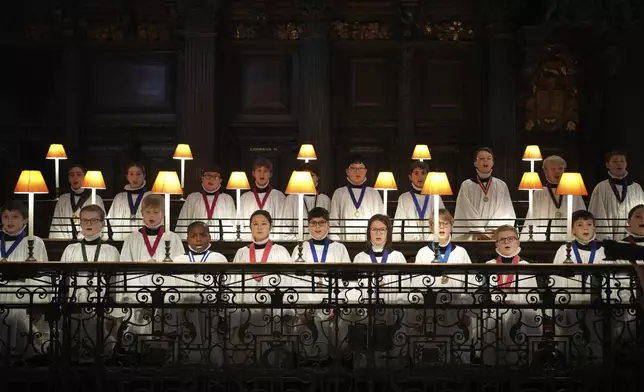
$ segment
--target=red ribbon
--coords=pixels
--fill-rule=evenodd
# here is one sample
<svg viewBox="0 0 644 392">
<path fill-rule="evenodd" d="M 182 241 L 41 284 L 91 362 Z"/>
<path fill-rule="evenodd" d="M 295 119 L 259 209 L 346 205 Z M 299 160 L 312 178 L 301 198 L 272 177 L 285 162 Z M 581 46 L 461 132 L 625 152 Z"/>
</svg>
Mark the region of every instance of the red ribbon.
<svg viewBox="0 0 644 392">
<path fill-rule="evenodd" d="M 272 189 L 269 187 L 265 193 L 265 196 L 262 198 L 261 202 L 258 195 L 257 188 L 253 188 L 253 192 L 255 197 L 256 202 L 260 210 L 263 210 Z"/>
<path fill-rule="evenodd" d="M 498 287 L 501 288 L 510 288 L 515 276 L 515 274 L 506 275 L 506 279 L 504 281 L 504 276 L 500 274 L 497 274 Z M 518 264 L 520 259 L 518 255 L 514 256 L 512 260 L 512 264 Z M 502 264 L 502 260 L 501 256 L 498 256 L 496 260 L 497 264 Z"/>
<path fill-rule="evenodd" d="M 154 256 L 162 238 L 164 233 L 164 229 L 162 226 L 159 230 L 153 245 L 150 244 L 150 242 L 145 226 L 142 231 L 144 243 L 149 254 L 151 258 L 154 258 Z"/>
<path fill-rule="evenodd" d="M 207 214 L 207 219 L 212 219 L 217 201 L 220 194 L 219 192 L 215 192 L 214 197 L 212 204 L 209 205 L 208 199 L 207 195 L 202 193 L 202 196 Z"/>
<path fill-rule="evenodd" d="M 264 252 L 260 261 L 261 264 L 265 264 L 269 256 L 272 246 L 272 242 L 269 240 L 266 245 Z M 253 264 L 257 263 L 256 258 L 255 248 L 255 244 L 253 242 L 250 246 L 250 263 Z M 261 281 L 263 276 L 264 275 L 258 274 L 252 274 L 252 277 L 257 281 Z"/>
</svg>

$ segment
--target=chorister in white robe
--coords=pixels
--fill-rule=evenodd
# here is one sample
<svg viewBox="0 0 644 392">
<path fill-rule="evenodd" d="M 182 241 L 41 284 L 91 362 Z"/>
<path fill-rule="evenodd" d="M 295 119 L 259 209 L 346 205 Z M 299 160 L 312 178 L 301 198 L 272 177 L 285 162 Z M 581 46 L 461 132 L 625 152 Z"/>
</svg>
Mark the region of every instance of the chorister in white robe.
<svg viewBox="0 0 644 392">
<path fill-rule="evenodd" d="M 478 318 L 479 330 L 482 334 L 481 357 L 484 364 L 505 366 L 516 365 L 528 366 L 532 359 L 518 354 L 522 352 L 532 352 L 531 348 L 525 338 L 542 337 L 542 312 L 532 309 L 512 309 L 513 304 L 539 303 L 540 299 L 537 290 L 537 280 L 533 275 L 515 274 L 490 274 L 489 279 L 489 290 L 491 302 L 507 305 L 507 308 L 484 310 L 482 316 Z M 513 257 L 506 257 L 499 255 L 496 259 L 488 260 L 486 264 L 529 264 L 517 255 Z"/>
<path fill-rule="evenodd" d="M 177 321 L 180 326 L 191 326 L 187 328 L 181 328 L 179 334 L 181 341 L 181 350 L 186 361 L 219 365 L 223 364 L 224 354 L 223 341 L 221 335 L 216 327 L 219 323 L 220 318 L 219 311 L 213 308 L 189 308 L 179 309 L 174 312 L 177 316 Z M 218 289 L 216 276 L 212 274 L 202 274 L 197 273 L 175 275 L 175 286 L 180 291 L 180 303 L 211 304 L 215 302 Z M 209 250 L 201 252 L 196 252 L 189 247 L 188 252 L 175 258 L 174 262 L 199 264 L 200 263 L 227 263 L 226 257 L 219 253 Z"/>
<path fill-rule="evenodd" d="M 107 215 L 113 234 L 112 240 L 122 241 L 131 233 L 137 230 L 143 225 L 142 214 L 141 209 L 142 199 L 150 193 L 145 187 L 145 182 L 142 187 L 134 190 L 128 185 L 125 186 L 125 191 L 117 194 L 114 198 Z"/>
<path fill-rule="evenodd" d="M 208 225 L 211 236 L 214 240 L 220 240 L 231 241 L 236 238 L 235 227 L 236 207 L 232 197 L 224 192 L 218 190 L 214 192 L 208 192 L 204 191 L 191 193 L 187 198 L 181 209 L 175 229 L 175 232 L 183 239 L 187 239 L 187 228 L 193 221 L 203 221 Z"/>
<path fill-rule="evenodd" d="M 414 189 L 399 195 L 397 207 L 394 218 L 394 226 L 393 241 L 430 241 L 434 238 L 430 231 L 430 226 L 433 221 L 434 212 L 433 209 L 434 203 L 433 196 L 427 195 L 421 195 L 419 190 Z M 445 209 L 442 199 L 439 195 L 439 209 Z"/>
<path fill-rule="evenodd" d="M 241 225 L 242 241 L 251 241 L 252 237 L 250 233 L 250 217 L 256 210 L 263 210 L 267 211 L 276 223 L 281 215 L 285 200 L 284 193 L 269 186 L 265 188 L 254 187 L 252 190 L 241 195 L 240 200 L 239 215 L 237 216 L 238 222 Z M 273 239 L 280 239 L 281 235 L 275 234 Z"/>
<path fill-rule="evenodd" d="M 83 190 L 78 192 L 74 191 L 61 195 L 56 205 L 50 227 L 49 238 L 54 239 L 73 239 L 73 227 L 75 227 L 76 232 L 80 234 L 80 225 L 79 216 L 80 210 L 83 206 L 91 204 L 91 190 Z M 102 198 L 96 195 L 96 204 L 105 210 Z M 72 227 L 72 220 L 74 224 Z"/>
<path fill-rule="evenodd" d="M 627 176 L 621 179 L 610 178 L 599 183 L 592 192 L 588 210 L 594 215 L 597 228 L 596 230 L 598 239 L 609 239 L 620 240 L 626 236 L 626 220 L 628 216 L 628 212 L 634 207 L 640 204 L 644 204 L 644 192 L 639 184 L 631 181 Z"/>
<path fill-rule="evenodd" d="M 279 233 L 283 233 L 282 238 L 285 240 L 298 240 L 298 232 L 297 221 L 299 217 L 298 212 L 299 195 L 295 194 L 291 194 L 286 197 L 283 209 L 281 215 L 282 220 L 281 227 L 273 227 L 273 233 L 279 229 Z M 310 210 L 316 207 L 321 207 L 329 211 L 331 207 L 331 200 L 326 194 L 318 194 L 316 195 L 304 195 L 304 204 L 302 209 L 303 215 L 303 234 L 308 237 L 308 214 Z"/>
<path fill-rule="evenodd" d="M 495 177 L 489 177 L 486 183 L 481 180 L 484 186 L 489 186 L 486 196 L 476 178 L 463 181 L 461 185 L 457 198 L 454 217 L 455 221 L 454 228 L 454 238 L 464 240 L 475 240 L 478 233 L 490 232 L 502 225 L 513 225 L 516 217 L 509 191 L 505 182 Z M 489 181 L 493 183 L 487 185 Z"/>
<path fill-rule="evenodd" d="M 34 304 L 41 304 L 50 302 L 52 298 L 53 288 L 51 279 L 45 275 L 41 277 L 25 278 L 14 280 L 0 279 L 0 304 L 24 306 L 23 308 L 13 308 L 6 310 L 0 318 L 0 343 L 5 348 L 10 347 L 11 355 L 17 358 L 26 359 L 36 354 L 45 354 L 49 343 L 50 332 L 49 325 L 45 319 L 44 314 L 31 314 L 35 319 L 30 321 L 30 296 Z M 2 258 L 10 262 L 24 262 L 28 257 L 28 236 L 22 233 L 17 236 L 11 236 L 1 231 L 0 238 L 2 245 Z M 48 262 L 48 257 L 44 242 L 38 237 L 34 237 L 34 258 L 40 262 Z M 28 336 L 34 337 L 33 347 L 28 341 Z M 18 293 L 23 294 L 19 298 Z"/>
<path fill-rule="evenodd" d="M 381 196 L 374 188 L 369 187 L 364 183 L 360 186 L 350 184 L 336 189 L 332 197 L 330 215 L 330 237 L 335 240 L 348 241 L 365 241 L 366 232 L 368 221 L 373 215 L 383 213 L 383 202 Z M 354 201 L 349 192 L 353 195 Z"/>
<path fill-rule="evenodd" d="M 547 241 L 546 232 L 550 232 L 549 241 L 567 241 L 566 226 L 567 196 L 563 195 L 556 195 L 556 190 L 557 186 L 552 184 L 547 184 L 543 189 L 534 191 L 533 196 L 533 204 L 532 209 L 528 209 L 526 217 L 526 221 L 521 234 L 521 240 L 525 241 L 529 239 L 529 229 L 528 225 L 532 225 L 533 237 L 533 241 Z M 586 206 L 581 196 L 573 196 L 573 202 L 572 211 L 585 210 Z"/>
<path fill-rule="evenodd" d="M 470 343 L 472 339 L 472 330 L 476 321 L 469 312 L 447 309 L 434 308 L 431 304 L 421 311 L 413 309 L 407 310 L 406 319 L 407 330 L 411 340 L 409 346 L 412 351 L 411 360 L 418 364 L 432 360 L 418 357 L 419 353 L 425 352 L 434 352 L 435 361 L 443 364 L 456 363 L 470 363 Z M 406 303 L 420 303 L 424 301 L 423 295 L 431 290 L 436 296 L 436 304 L 461 304 L 472 302 L 472 294 L 465 294 L 475 292 L 475 277 L 459 274 L 441 275 L 413 275 L 410 279 L 410 289 Z M 415 258 L 415 264 L 432 264 L 436 263 L 461 264 L 471 264 L 471 260 L 467 252 L 464 248 L 450 242 L 445 247 L 439 247 L 438 260 L 436 260 L 432 244 L 421 248 Z M 424 333 L 434 333 L 441 341 L 446 343 L 444 351 L 424 338 Z"/>
<path fill-rule="evenodd" d="M 111 313 L 107 313 L 102 321 L 103 335 L 103 342 L 97 342 L 97 333 L 98 321 L 92 306 L 103 300 L 106 293 L 104 285 L 108 282 L 101 281 L 102 290 L 100 300 L 97 295 L 98 281 L 90 271 L 80 271 L 68 282 L 70 298 L 74 298 L 79 307 L 77 313 L 71 314 L 71 345 L 74 357 L 80 362 L 93 362 L 96 346 L 102 347 L 104 355 L 109 355 L 113 350 L 117 340 L 118 325 Z M 102 242 L 99 249 L 98 240 L 92 241 L 83 241 L 71 244 L 66 247 L 61 257 L 61 262 L 118 262 L 120 257 L 119 251 L 113 246 Z M 85 258 L 82 252 L 85 247 Z"/>
<path fill-rule="evenodd" d="M 271 298 L 269 294 L 279 289 L 283 292 L 292 285 L 292 277 L 281 274 L 270 274 L 261 276 L 257 274 L 246 273 L 242 274 L 228 275 L 228 283 L 236 288 L 232 289 L 237 293 L 232 300 L 239 304 L 268 304 L 266 309 L 234 309 L 229 316 L 230 328 L 230 342 L 236 346 L 236 351 L 233 355 L 232 360 L 234 364 L 247 363 L 261 363 L 265 365 L 280 363 L 283 359 L 268 354 L 268 363 L 264 363 L 263 358 L 275 333 L 283 335 L 290 335 L 295 322 L 286 321 L 295 314 L 293 310 L 269 309 Z M 256 244 L 255 255 L 256 263 L 261 263 L 264 259 L 266 263 L 289 262 L 291 258 L 287 250 L 282 246 L 271 242 L 270 252 L 265 256 L 267 244 Z M 233 260 L 234 263 L 251 263 L 251 252 L 250 245 L 238 249 Z M 240 294 L 242 285 L 245 285 L 245 294 Z M 276 322 L 279 318 L 280 322 Z"/>
</svg>

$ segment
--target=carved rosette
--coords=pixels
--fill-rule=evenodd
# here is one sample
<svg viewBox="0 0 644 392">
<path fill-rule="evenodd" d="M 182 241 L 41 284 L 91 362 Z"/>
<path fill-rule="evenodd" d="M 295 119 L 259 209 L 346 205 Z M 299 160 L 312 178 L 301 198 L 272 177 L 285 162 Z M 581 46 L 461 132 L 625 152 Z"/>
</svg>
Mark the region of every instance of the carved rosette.
<svg viewBox="0 0 644 392">
<path fill-rule="evenodd" d="M 336 21 L 332 23 L 332 32 L 333 38 L 340 40 L 388 40 L 391 36 L 390 30 L 387 24 L 379 22 L 354 22 Z"/>
<path fill-rule="evenodd" d="M 432 23 L 428 22 L 419 26 L 420 32 L 424 37 L 431 39 L 435 39 L 443 41 L 456 41 L 469 40 L 474 38 L 474 29 L 459 21 L 448 21 L 450 22 Z"/>
</svg>

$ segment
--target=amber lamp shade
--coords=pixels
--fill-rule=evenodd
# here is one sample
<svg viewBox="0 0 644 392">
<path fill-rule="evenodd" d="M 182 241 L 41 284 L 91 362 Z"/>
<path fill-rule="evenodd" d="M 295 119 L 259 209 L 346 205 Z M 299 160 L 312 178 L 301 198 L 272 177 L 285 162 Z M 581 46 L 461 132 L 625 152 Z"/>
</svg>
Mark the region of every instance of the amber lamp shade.
<svg viewBox="0 0 644 392">
<path fill-rule="evenodd" d="M 429 150 L 428 145 L 420 144 L 421 145 L 416 145 L 413 152 L 412 157 L 413 160 L 432 160 L 431 155 Z"/>
<path fill-rule="evenodd" d="M 285 191 L 286 194 L 316 194 L 317 192 L 310 172 L 306 171 L 293 171 L 288 184 Z"/>
<path fill-rule="evenodd" d="M 66 159 L 68 158 L 66 154 L 65 150 L 62 144 L 51 144 L 47 153 L 46 158 L 47 159 Z"/>
<path fill-rule="evenodd" d="M 178 144 L 175 150 L 173 157 L 173 159 L 192 160 L 193 156 L 189 145 L 187 144 Z"/>
<path fill-rule="evenodd" d="M 538 190 L 544 188 L 540 180 L 539 174 L 535 172 L 526 172 L 523 174 L 518 190 Z"/>
<path fill-rule="evenodd" d="M 420 194 L 431 195 L 453 195 L 453 193 L 449 181 L 445 172 L 429 172 Z"/>
</svg>

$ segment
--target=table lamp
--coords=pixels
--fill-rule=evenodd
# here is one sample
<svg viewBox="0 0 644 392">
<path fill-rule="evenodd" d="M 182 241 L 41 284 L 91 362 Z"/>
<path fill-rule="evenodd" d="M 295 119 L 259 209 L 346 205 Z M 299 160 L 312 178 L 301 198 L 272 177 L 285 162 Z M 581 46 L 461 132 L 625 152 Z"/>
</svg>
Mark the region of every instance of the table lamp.
<svg viewBox="0 0 644 392">
<path fill-rule="evenodd" d="M 169 232 L 170 228 L 170 194 L 182 195 L 183 191 L 176 171 L 159 171 L 150 193 L 157 194 L 163 194 L 165 198 L 165 207 L 164 228 L 165 232 Z M 171 262 L 172 260 L 170 256 L 170 240 L 165 239 L 165 246 L 166 256 L 163 262 Z"/>
<path fill-rule="evenodd" d="M 185 188 L 185 160 L 192 160 L 193 156 L 189 144 L 178 144 L 176 148 L 174 153 L 173 158 L 181 161 L 181 180 L 180 184 L 182 189 Z M 181 194 L 181 200 L 185 200 L 183 197 L 183 191 Z"/>
<path fill-rule="evenodd" d="M 103 190 L 107 188 L 106 187 L 101 171 L 89 170 L 85 175 L 84 179 L 80 187 L 87 189 L 91 189 L 91 204 L 96 204 L 96 193 L 97 189 Z"/>
<path fill-rule="evenodd" d="M 429 150 L 428 145 L 421 144 L 423 145 L 416 145 L 413 152 L 412 156 L 412 160 L 420 160 L 418 161 L 430 160 L 432 159 Z"/>
<path fill-rule="evenodd" d="M 50 159 L 54 160 L 55 166 L 55 174 L 56 200 L 58 200 L 60 195 L 59 178 L 59 161 L 62 160 L 68 159 L 66 153 L 62 144 L 51 144 L 47 153 L 46 159 Z"/>
<path fill-rule="evenodd" d="M 533 191 L 538 190 L 544 188 L 540 180 L 539 174 L 534 172 L 526 172 L 523 174 L 518 190 L 528 190 L 529 194 L 529 211 L 532 211 L 533 205 Z M 533 225 L 528 222 L 529 230 L 529 241 L 533 241 Z"/>
<path fill-rule="evenodd" d="M 28 194 L 28 257 L 25 261 L 37 261 L 34 257 L 34 241 L 33 237 L 34 225 L 34 194 L 47 194 L 49 192 L 41 172 L 36 170 L 23 170 L 14 189 L 14 194 Z"/>
<path fill-rule="evenodd" d="M 241 241 L 240 225 L 240 204 L 241 190 L 250 189 L 250 185 L 247 177 L 245 172 L 241 171 L 235 171 L 230 174 L 229 180 L 227 184 L 226 189 L 232 190 L 232 189 L 236 190 L 236 209 L 237 219 L 236 228 L 237 234 L 236 241 Z"/>
<path fill-rule="evenodd" d="M 302 144 L 298 153 L 297 158 L 299 160 L 304 160 L 306 164 L 307 163 L 311 160 L 317 160 L 317 157 L 314 148 L 312 144 Z"/>
<path fill-rule="evenodd" d="M 564 172 L 556 190 L 557 195 L 567 195 L 567 217 L 566 222 L 567 226 L 566 257 L 565 262 L 572 262 L 570 255 L 572 238 L 572 220 L 573 196 L 587 196 L 588 193 L 584 184 L 583 179 L 580 173 L 570 172 Z"/>
<path fill-rule="evenodd" d="M 433 195 L 433 216 L 434 220 L 433 227 L 433 236 L 435 260 L 438 260 L 439 242 L 439 196 L 448 195 L 454 195 L 445 172 L 430 172 L 428 174 L 420 194 L 429 195 Z"/>
<path fill-rule="evenodd" d="M 374 185 L 374 189 L 379 189 L 383 191 L 384 207 L 383 215 L 387 215 L 387 201 L 388 203 L 387 194 L 388 190 L 397 190 L 397 185 L 394 176 L 392 172 L 380 172 L 377 177 L 377 179 Z"/>
<path fill-rule="evenodd" d="M 298 238 L 299 242 L 298 247 L 298 255 L 297 262 L 305 262 L 302 256 L 303 240 L 303 221 L 304 199 L 304 194 L 316 194 L 317 192 L 310 171 L 293 171 L 285 191 L 286 194 L 298 194 Z"/>
<path fill-rule="evenodd" d="M 540 161 L 543 159 L 538 145 L 528 145 L 525 150 L 524 153 L 522 160 L 525 161 L 530 161 L 531 165 L 531 172 L 534 172 L 534 162 L 536 161 Z"/>
</svg>

